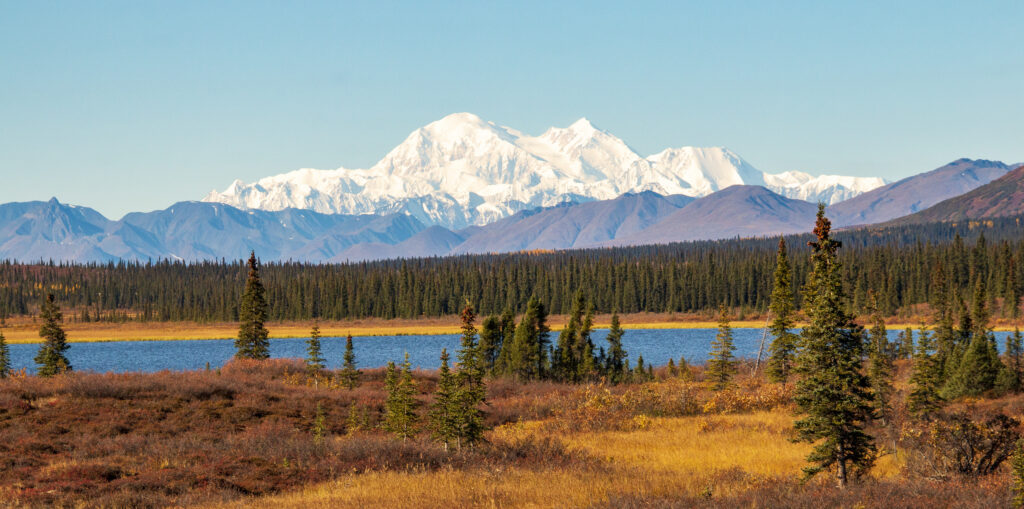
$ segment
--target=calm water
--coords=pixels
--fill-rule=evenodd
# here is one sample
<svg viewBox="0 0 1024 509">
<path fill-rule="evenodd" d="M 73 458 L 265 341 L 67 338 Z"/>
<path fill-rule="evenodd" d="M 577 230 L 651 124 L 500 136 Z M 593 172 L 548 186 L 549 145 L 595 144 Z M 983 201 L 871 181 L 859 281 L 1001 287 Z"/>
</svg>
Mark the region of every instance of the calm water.
<svg viewBox="0 0 1024 509">
<path fill-rule="evenodd" d="M 107 372 L 203 369 L 208 361 L 213 368 L 223 365 L 235 352 L 232 340 L 179 340 L 163 341 L 72 343 L 67 355 L 74 369 Z M 641 354 L 646 364 L 664 365 L 671 358 L 678 360 L 683 355 L 691 363 L 702 363 L 707 359 L 710 345 L 716 334 L 716 329 L 663 329 L 659 330 L 627 330 L 623 340 L 632 365 Z M 432 336 L 382 336 L 354 338 L 354 349 L 359 367 L 377 367 L 385 365 L 389 360 L 401 361 L 405 352 L 409 353 L 412 364 L 416 367 L 431 369 L 438 368 L 441 349 L 446 347 L 453 356 L 459 344 L 459 335 L 436 335 Z M 763 329 L 733 329 L 737 357 L 755 358 Z M 273 358 L 304 358 L 306 346 L 304 339 L 272 339 L 269 344 Z M 38 344 L 10 344 L 14 368 L 35 370 L 33 359 L 38 349 Z M 345 338 L 322 338 L 322 349 L 331 369 L 341 366 Z M 597 330 L 593 335 L 596 346 L 606 346 L 606 330 Z M 1002 349 L 1007 332 L 997 332 L 998 344 Z M 889 330 L 890 339 L 895 339 L 898 331 Z M 551 337 L 553 341 L 558 337 L 556 331 Z"/>
</svg>

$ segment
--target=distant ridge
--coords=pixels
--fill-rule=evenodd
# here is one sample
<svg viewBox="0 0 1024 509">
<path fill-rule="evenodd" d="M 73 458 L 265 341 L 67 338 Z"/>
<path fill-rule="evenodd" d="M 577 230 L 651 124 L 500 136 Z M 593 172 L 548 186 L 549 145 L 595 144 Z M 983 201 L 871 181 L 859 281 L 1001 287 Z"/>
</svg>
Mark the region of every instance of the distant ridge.
<svg viewBox="0 0 1024 509">
<path fill-rule="evenodd" d="M 997 161 L 974 160 L 963 158 L 931 171 L 906 178 L 869 191 L 845 201 L 829 206 L 828 213 L 836 225 L 844 226 L 879 223 L 918 212 L 949 198 L 960 195 L 984 185 L 1007 174 L 1013 167 Z"/>
<path fill-rule="evenodd" d="M 948 199 L 920 212 L 894 220 L 886 224 L 908 224 L 968 220 L 976 220 L 1015 216 L 1024 214 L 1024 166 L 1020 166 L 1005 175 L 987 184 L 964 194 Z"/>
</svg>

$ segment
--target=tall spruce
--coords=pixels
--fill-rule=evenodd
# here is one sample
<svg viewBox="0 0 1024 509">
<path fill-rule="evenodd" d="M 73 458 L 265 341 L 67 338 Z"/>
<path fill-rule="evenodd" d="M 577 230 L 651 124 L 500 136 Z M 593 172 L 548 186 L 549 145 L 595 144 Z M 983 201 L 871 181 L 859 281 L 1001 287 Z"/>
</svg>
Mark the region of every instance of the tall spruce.
<svg viewBox="0 0 1024 509">
<path fill-rule="evenodd" d="M 722 390 L 728 386 L 737 369 L 734 354 L 735 348 L 728 309 L 723 303 L 719 310 L 718 332 L 711 345 L 710 358 L 707 363 L 706 377 L 712 384 L 713 390 Z"/>
<path fill-rule="evenodd" d="M 535 380 L 543 378 L 546 374 L 546 369 L 548 361 L 548 335 L 549 331 L 546 322 L 546 313 L 543 306 L 538 298 L 534 296 L 529 299 L 525 312 L 515 331 L 510 349 L 506 371 L 518 380 Z"/>
<path fill-rule="evenodd" d="M 1021 298 L 1020 291 L 1020 284 L 1018 278 L 1016 267 L 1016 258 L 1009 254 L 1008 248 L 1004 263 L 1006 267 L 1006 280 L 1004 292 L 1004 316 L 1015 320 L 1020 317 L 1020 302 Z"/>
<path fill-rule="evenodd" d="M 405 440 L 416 434 L 418 417 L 416 410 L 419 404 L 416 398 L 417 390 L 417 385 L 412 375 L 408 352 L 406 352 L 404 361 L 399 372 L 392 361 L 388 364 L 386 375 L 386 385 L 388 393 L 385 405 L 385 430 L 390 432 Z"/>
<path fill-rule="evenodd" d="M 552 359 L 552 377 L 558 380 L 568 382 L 578 382 L 592 377 L 595 364 L 594 359 L 594 347 L 591 337 L 593 317 L 592 306 L 586 301 L 582 290 L 577 290 L 573 302 L 568 321 L 559 335 Z"/>
<path fill-rule="evenodd" d="M 457 389 L 455 393 L 456 413 L 456 441 L 459 448 L 465 445 L 472 445 L 482 439 L 484 428 L 484 414 L 481 408 L 485 401 L 486 389 L 484 382 L 484 370 L 477 338 L 477 331 L 474 324 L 476 316 L 472 305 L 467 302 L 461 314 L 462 326 L 461 344 L 458 353 Z"/>
<path fill-rule="evenodd" d="M 943 401 L 940 394 L 942 383 L 943 369 L 937 356 L 932 335 L 923 325 L 919 331 L 916 351 L 913 359 L 912 372 L 910 379 L 910 392 L 907 398 L 907 408 L 911 415 L 917 417 L 930 418 L 942 407 Z"/>
<path fill-rule="evenodd" d="M 608 344 L 608 349 L 605 358 L 605 371 L 608 381 L 613 384 L 623 383 L 627 375 L 628 367 L 628 353 L 623 349 L 622 340 L 625 331 L 621 328 L 620 320 L 617 312 L 613 312 L 609 331 L 606 337 Z"/>
<path fill-rule="evenodd" d="M 780 238 L 777 251 L 773 290 L 771 296 L 769 311 L 773 318 L 769 330 L 774 338 L 770 346 L 770 355 L 768 361 L 767 373 L 770 380 L 784 383 L 789 379 L 792 368 L 797 345 L 798 336 L 791 331 L 795 324 L 794 316 L 795 308 L 790 265 L 787 253 L 787 248 L 784 238 Z"/>
<path fill-rule="evenodd" d="M 804 469 L 805 476 L 810 477 L 834 466 L 839 487 L 845 487 L 851 477 L 866 472 L 873 464 L 877 452 L 871 438 L 864 430 L 865 423 L 872 413 L 872 400 L 869 382 L 862 372 L 863 341 L 862 330 L 844 310 L 844 295 L 837 251 L 842 245 L 831 237 L 831 223 L 824 215 L 824 204 L 819 204 L 814 233 L 816 240 L 810 243 L 812 267 L 805 289 L 805 299 L 808 322 L 801 335 L 801 351 L 797 358 L 797 372 L 799 376 L 794 397 L 800 419 L 795 422 L 796 440 L 816 444 L 807 459 L 810 465 Z"/>
<path fill-rule="evenodd" d="M 438 383 L 434 395 L 434 399 L 428 414 L 431 437 L 443 443 L 446 451 L 449 445 L 456 440 L 459 430 L 459 423 L 456 396 L 458 390 L 456 378 L 450 370 L 449 365 L 449 356 L 446 349 L 442 349 Z"/>
<path fill-rule="evenodd" d="M 44 340 L 34 360 L 38 366 L 38 376 L 48 377 L 73 370 L 71 365 L 65 354 L 69 348 L 65 331 L 62 326 L 63 317 L 61 311 L 52 294 L 48 294 L 41 306 L 40 315 L 43 322 L 38 335 Z"/>
<path fill-rule="evenodd" d="M 12 367 L 9 348 L 4 337 L 2 330 L 0 330 L 0 379 L 8 378 L 12 371 Z"/>
<path fill-rule="evenodd" d="M 483 320 L 479 336 L 479 345 L 484 371 L 490 373 L 494 368 L 501 350 L 503 340 L 501 323 L 498 317 L 492 315 Z"/>
<path fill-rule="evenodd" d="M 310 332 L 310 338 L 306 341 L 307 345 L 307 355 L 305 361 L 308 372 L 314 373 L 324 369 L 326 360 L 323 356 L 321 345 L 321 339 L 320 330 L 318 324 L 314 324 Z"/>
<path fill-rule="evenodd" d="M 881 418 L 883 423 L 887 422 L 891 414 L 891 401 L 894 390 L 895 367 L 893 360 L 892 349 L 888 340 L 887 329 L 881 312 L 878 307 L 873 293 L 869 292 L 868 297 L 872 323 L 868 336 L 868 358 L 869 362 L 868 371 L 868 376 L 871 388 L 876 417 Z"/>
<path fill-rule="evenodd" d="M 972 304 L 970 340 L 959 361 L 955 371 L 942 392 L 947 399 L 952 399 L 965 396 L 978 396 L 994 388 L 1002 365 L 1000 361 L 994 338 L 988 331 L 989 314 L 986 301 L 985 284 L 979 276 L 975 284 L 976 287 Z"/>
<path fill-rule="evenodd" d="M 269 331 L 264 327 L 268 317 L 268 306 L 266 298 L 266 291 L 260 279 L 259 264 L 253 251 L 248 261 L 248 276 L 239 306 L 239 314 L 240 326 L 238 336 L 235 342 L 236 351 L 236 357 L 251 359 L 269 359 Z"/>
<path fill-rule="evenodd" d="M 1015 327 L 1013 334 L 1006 337 L 1006 356 L 1008 368 L 1012 373 L 1017 381 L 1017 390 L 1020 391 L 1021 382 L 1024 382 L 1024 338 L 1021 333 L 1019 328 Z"/>
<path fill-rule="evenodd" d="M 357 368 L 356 363 L 356 358 L 354 352 L 352 335 L 348 334 L 346 340 L 345 351 L 343 357 L 343 366 L 340 373 L 341 383 L 347 389 L 352 390 L 359 386 L 361 373 Z"/>
<path fill-rule="evenodd" d="M 515 314 L 511 308 L 505 308 L 501 316 L 499 325 L 501 338 L 501 344 L 492 368 L 491 372 L 498 375 L 504 375 L 511 374 L 511 360 L 515 331 L 517 326 L 515 320 Z"/>
</svg>

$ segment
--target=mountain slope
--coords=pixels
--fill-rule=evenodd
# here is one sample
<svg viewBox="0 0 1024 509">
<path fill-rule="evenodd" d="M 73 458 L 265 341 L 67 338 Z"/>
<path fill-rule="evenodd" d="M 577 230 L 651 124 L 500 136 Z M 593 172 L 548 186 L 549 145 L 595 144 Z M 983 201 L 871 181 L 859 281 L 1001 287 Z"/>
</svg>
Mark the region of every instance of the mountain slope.
<svg viewBox="0 0 1024 509">
<path fill-rule="evenodd" d="M 598 201 L 576 204 L 565 204 L 550 208 L 525 211 L 475 230 L 464 243 L 454 248 L 453 253 L 474 253 L 505 252 L 540 249 L 561 249 L 591 247 L 620 237 L 638 233 L 694 199 L 683 196 L 664 197 L 649 191 L 636 194 L 627 194 L 612 200 Z"/>
<path fill-rule="evenodd" d="M 714 194 L 698 199 L 665 217 L 655 224 L 637 233 L 610 241 L 606 245 L 634 245 L 667 243 L 680 241 L 769 236 L 810 231 L 813 226 L 817 206 L 806 201 L 786 198 L 760 186 L 733 186 Z"/>
<path fill-rule="evenodd" d="M 894 220 L 887 224 L 905 224 L 984 219 L 1020 215 L 1024 215 L 1024 165 L 993 181 L 964 194 L 948 199 L 917 213 Z"/>
<path fill-rule="evenodd" d="M 828 212 L 834 223 L 839 226 L 879 223 L 920 211 L 949 198 L 960 195 L 984 185 L 1007 174 L 1013 168 L 998 161 L 959 159 L 937 169 L 909 177 L 864 193 L 848 200 L 829 206 Z"/>
<path fill-rule="evenodd" d="M 582 119 L 565 128 L 550 128 L 539 136 L 530 136 L 467 113 L 456 113 L 418 129 L 369 169 L 301 170 L 265 178 L 249 185 L 237 180 L 222 192 L 212 191 L 203 201 L 224 203 L 243 209 L 279 210 L 289 208 L 310 209 L 325 213 L 362 214 L 407 213 L 425 224 L 435 224 L 454 229 L 487 224 L 525 210 L 561 203 L 611 199 L 629 193 L 652 191 L 664 195 L 704 196 L 732 185 L 747 184 L 764 185 L 789 197 L 833 203 L 885 184 L 881 179 L 829 176 L 814 177 L 797 171 L 771 175 L 759 171 L 736 154 L 724 148 L 675 147 L 644 158 L 622 140 Z"/>
<path fill-rule="evenodd" d="M 52 260 L 109 261 L 115 260 L 123 254 L 129 254 L 130 250 L 111 246 L 111 253 L 99 246 L 106 239 L 106 231 L 113 224 L 93 209 L 62 204 L 54 198 L 46 202 L 38 201 L 0 204 L 0 259 L 15 259 L 27 261 Z"/>
</svg>

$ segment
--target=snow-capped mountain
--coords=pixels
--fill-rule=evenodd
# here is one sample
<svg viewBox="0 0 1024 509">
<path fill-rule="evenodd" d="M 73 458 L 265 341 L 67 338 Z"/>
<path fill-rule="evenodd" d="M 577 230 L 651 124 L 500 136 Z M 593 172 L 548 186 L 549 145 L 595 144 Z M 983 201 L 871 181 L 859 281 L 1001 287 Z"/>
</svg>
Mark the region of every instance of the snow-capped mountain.
<svg viewBox="0 0 1024 509">
<path fill-rule="evenodd" d="M 886 184 L 882 179 L 825 175 L 816 177 L 798 171 L 766 175 L 726 148 L 675 147 L 644 158 L 617 137 L 592 125 L 585 117 L 565 128 L 551 128 L 539 136 L 531 136 L 461 112 L 419 128 L 370 169 L 300 170 L 265 178 L 249 185 L 237 180 L 222 192 L 212 191 L 203 201 L 224 203 L 244 209 L 281 210 L 288 208 L 311 209 L 322 213 L 367 214 L 407 213 L 424 223 L 454 228 L 487 224 L 522 210 L 561 203 L 612 199 L 624 194 L 651 191 L 661 194 L 701 197 L 733 185 L 761 185 L 789 198 L 835 203 Z"/>
</svg>

